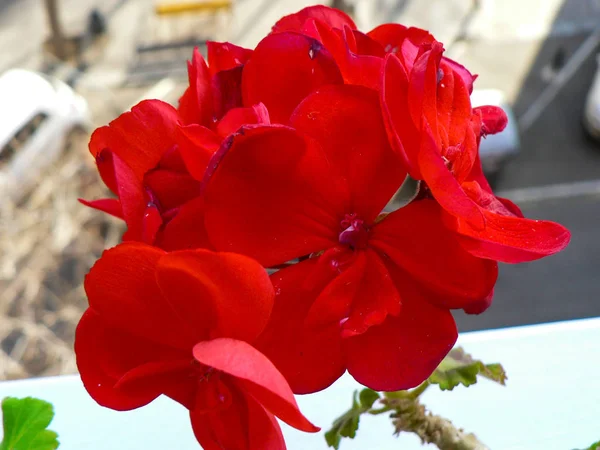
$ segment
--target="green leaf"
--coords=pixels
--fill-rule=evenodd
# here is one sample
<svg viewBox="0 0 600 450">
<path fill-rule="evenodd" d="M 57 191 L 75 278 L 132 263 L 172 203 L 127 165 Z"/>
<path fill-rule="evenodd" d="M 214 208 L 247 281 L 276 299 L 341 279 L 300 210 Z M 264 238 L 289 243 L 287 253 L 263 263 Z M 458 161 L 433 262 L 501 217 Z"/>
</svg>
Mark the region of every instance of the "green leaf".
<svg viewBox="0 0 600 450">
<path fill-rule="evenodd" d="M 380 397 L 379 393 L 368 388 L 365 388 L 360 392 L 359 397 L 361 407 L 365 409 L 370 409 L 373 405 Z"/>
<path fill-rule="evenodd" d="M 450 351 L 450 352 L 430 377 L 429 382 L 433 384 L 438 384 L 441 390 L 451 390 L 460 384 L 465 386 L 469 386 L 477 382 L 477 376 L 481 376 L 504 385 L 507 378 L 505 371 L 500 364 L 485 364 L 478 360 L 473 359 L 471 355 L 467 354 L 461 347 L 457 347 Z"/>
<path fill-rule="evenodd" d="M 325 433 L 325 438 L 328 446 L 338 450 L 341 442 L 342 437 L 354 438 L 359 427 L 360 415 L 370 409 L 372 405 L 380 396 L 375 392 L 369 393 L 370 389 L 363 389 L 359 395 L 358 391 L 354 391 L 352 405 L 351 409 L 335 420 L 330 430 Z M 378 397 L 373 399 L 373 394 Z"/>
<path fill-rule="evenodd" d="M 600 450 L 600 441 L 597 442 L 593 444 L 589 447 L 585 449 L 581 449 L 584 450 Z"/>
<path fill-rule="evenodd" d="M 48 402 L 30 397 L 21 399 L 8 397 L 2 401 L 2 405 L 4 436 L 3 440 L 0 444 L 0 450 L 55 450 L 59 445 L 57 438 L 57 433 L 46 429 L 48 427 L 54 416 L 53 406 Z"/>
</svg>

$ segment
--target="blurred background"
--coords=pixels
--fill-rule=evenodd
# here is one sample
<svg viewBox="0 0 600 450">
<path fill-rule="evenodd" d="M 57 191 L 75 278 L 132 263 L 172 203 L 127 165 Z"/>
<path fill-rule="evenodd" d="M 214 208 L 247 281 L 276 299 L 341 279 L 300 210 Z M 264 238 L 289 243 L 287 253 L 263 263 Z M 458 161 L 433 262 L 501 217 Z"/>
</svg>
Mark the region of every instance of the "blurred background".
<svg viewBox="0 0 600 450">
<path fill-rule="evenodd" d="M 142 99 L 155 97 L 175 104 L 186 84 L 186 63 L 195 45 L 204 50 L 206 40 L 224 40 L 253 48 L 279 17 L 316 2 L 295 0 L 0 0 L 0 380 L 76 372 L 72 348 L 75 326 L 86 305 L 82 279 L 104 248 L 118 244 L 124 225 L 77 203 L 77 198 L 93 199 L 107 195 L 86 147 L 90 133 Z M 570 247 L 561 254 L 534 263 L 502 266 L 493 305 L 483 316 L 456 315 L 460 331 L 503 327 L 600 315 L 600 83 L 597 58 L 600 51 L 600 0 L 336 0 L 327 3 L 347 11 L 364 32 L 383 22 L 396 22 L 428 29 L 447 46 L 447 54 L 478 74 L 473 104 L 498 104 L 508 109 L 511 122 L 507 130 L 484 141 L 481 150 L 484 167 L 498 194 L 518 202 L 528 217 L 559 221 L 574 233 Z"/>
</svg>

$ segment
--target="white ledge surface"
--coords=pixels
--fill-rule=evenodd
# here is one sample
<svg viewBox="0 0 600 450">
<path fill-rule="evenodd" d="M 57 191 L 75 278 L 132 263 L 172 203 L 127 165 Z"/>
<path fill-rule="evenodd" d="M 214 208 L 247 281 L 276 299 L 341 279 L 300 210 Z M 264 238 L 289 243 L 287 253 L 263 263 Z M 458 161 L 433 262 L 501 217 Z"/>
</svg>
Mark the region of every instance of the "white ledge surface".
<svg viewBox="0 0 600 450">
<path fill-rule="evenodd" d="M 424 403 L 435 413 L 451 419 L 456 425 L 473 432 L 493 450 L 571 450 L 575 448 L 585 448 L 600 439 L 600 318 L 468 333 L 460 335 L 459 342 L 470 353 L 488 363 L 501 362 L 507 371 L 508 381 L 505 387 L 483 380 L 468 389 L 460 387 L 451 392 L 442 392 L 432 386 L 423 396 Z M 99 406 L 86 394 L 78 375 L 4 382 L 0 383 L 0 398 L 34 396 L 53 402 L 56 414 L 50 428 L 59 433 L 60 450 L 193 450 L 199 448 L 193 436 L 185 408 L 162 396 L 148 406 L 129 412 L 116 412 Z M 433 447 L 422 447 L 418 438 L 412 435 L 392 436 L 392 427 L 386 415 L 374 417 L 362 417 L 356 440 L 342 440 L 341 450 L 413 450 Z M 336 417 L 350 406 L 352 391 L 361 387 L 346 374 L 326 391 L 308 396 L 298 396 L 298 403 L 307 417 L 325 431 Z M 311 434 L 302 433 L 282 425 L 289 450 L 326 450 L 323 433 Z"/>
</svg>

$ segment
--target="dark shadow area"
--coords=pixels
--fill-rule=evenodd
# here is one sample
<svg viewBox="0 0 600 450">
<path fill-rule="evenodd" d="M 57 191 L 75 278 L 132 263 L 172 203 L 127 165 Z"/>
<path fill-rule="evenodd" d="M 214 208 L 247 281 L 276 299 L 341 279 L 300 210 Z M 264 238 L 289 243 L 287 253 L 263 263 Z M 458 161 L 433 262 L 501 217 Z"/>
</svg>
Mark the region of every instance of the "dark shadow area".
<svg viewBox="0 0 600 450">
<path fill-rule="evenodd" d="M 561 253 L 539 261 L 515 265 L 501 265 L 494 302 L 490 309 L 480 316 L 471 316 L 461 313 L 455 314 L 460 331 L 494 328 L 600 316 L 600 196 L 575 196 L 570 198 L 529 202 L 520 205 L 526 217 L 557 221 L 571 230 L 572 238 L 570 246 Z M 522 131 L 521 154 L 506 166 L 498 184 L 498 189 L 506 190 L 573 182 L 600 178 L 600 144 L 592 142 L 583 133 L 581 119 L 586 97 L 597 68 L 596 59 L 597 49 L 578 67 L 577 71 L 529 129 Z M 566 0 L 557 15 L 549 35 L 543 43 L 522 86 L 514 106 L 517 117 L 521 116 L 551 82 L 548 75 L 561 69 L 591 33 L 590 26 L 579 29 L 576 15 L 586 3 L 579 0 Z"/>
</svg>

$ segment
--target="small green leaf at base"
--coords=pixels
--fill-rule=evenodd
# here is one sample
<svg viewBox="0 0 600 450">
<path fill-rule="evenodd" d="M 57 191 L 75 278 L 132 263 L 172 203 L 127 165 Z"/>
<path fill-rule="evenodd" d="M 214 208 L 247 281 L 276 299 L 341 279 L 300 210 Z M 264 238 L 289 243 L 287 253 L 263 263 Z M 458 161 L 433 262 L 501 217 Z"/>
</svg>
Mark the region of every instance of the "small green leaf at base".
<svg viewBox="0 0 600 450">
<path fill-rule="evenodd" d="M 500 364 L 485 364 L 482 362 L 474 359 L 460 347 L 456 347 L 450 352 L 430 377 L 428 381 L 432 384 L 438 384 L 441 390 L 451 390 L 460 384 L 465 386 L 469 386 L 477 382 L 477 376 L 481 376 L 504 385 L 507 378 L 505 371 Z"/>
<path fill-rule="evenodd" d="M 360 405 L 364 410 L 370 409 L 376 401 L 380 399 L 379 393 L 368 388 L 362 389 L 359 395 Z"/>
<path fill-rule="evenodd" d="M 2 407 L 4 436 L 3 440 L 0 444 L 0 450 L 53 450 L 57 449 L 59 445 L 57 433 L 46 429 L 54 417 L 54 413 L 52 405 L 48 402 L 30 397 L 21 399 L 8 397 L 2 401 Z"/>
<path fill-rule="evenodd" d="M 360 419 L 360 415 L 370 410 L 375 402 L 380 399 L 379 393 L 370 389 L 366 388 L 359 392 L 354 391 L 352 405 L 351 409 L 335 420 L 330 430 L 325 433 L 325 438 L 328 446 L 338 450 L 343 437 L 354 439 L 359 426 Z"/>
</svg>

